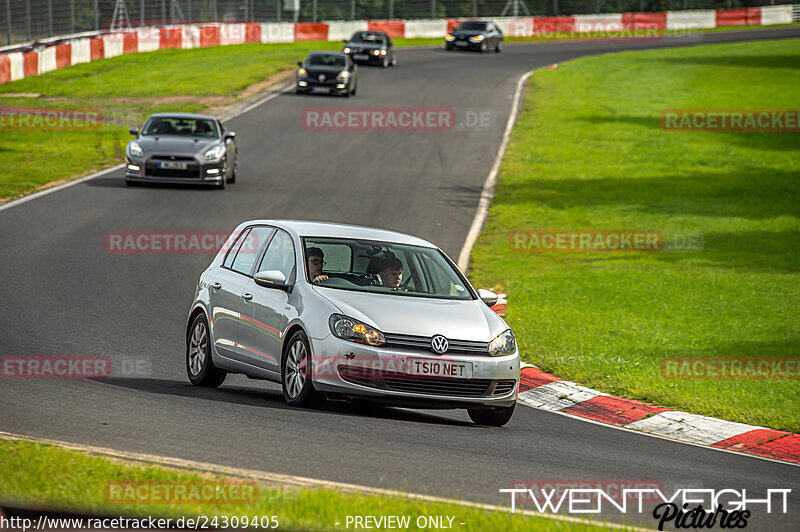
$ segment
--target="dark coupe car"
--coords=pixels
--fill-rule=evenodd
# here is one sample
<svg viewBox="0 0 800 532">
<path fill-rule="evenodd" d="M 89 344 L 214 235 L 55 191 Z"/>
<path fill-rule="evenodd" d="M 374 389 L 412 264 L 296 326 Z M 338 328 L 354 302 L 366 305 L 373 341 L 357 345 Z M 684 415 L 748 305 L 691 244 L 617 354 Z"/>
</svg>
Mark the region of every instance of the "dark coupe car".
<svg viewBox="0 0 800 532">
<path fill-rule="evenodd" d="M 357 31 L 346 44 L 341 51 L 352 56 L 353 62 L 379 65 L 383 67 L 394 66 L 397 62 L 393 48 L 393 44 L 389 36 L 385 32 L 371 31 Z"/>
<path fill-rule="evenodd" d="M 357 84 L 357 67 L 349 55 L 342 52 L 324 51 L 311 51 L 304 62 L 298 62 L 299 68 L 297 72 L 296 89 L 297 94 L 317 93 L 328 94 L 337 94 L 347 97 L 356 94 Z"/>
<path fill-rule="evenodd" d="M 137 127 L 129 131 L 138 137 L 129 143 L 126 150 L 126 184 L 137 182 L 212 185 L 224 189 L 226 182 L 234 183 L 237 172 L 237 151 L 234 132 L 226 130 L 216 117 L 206 115 L 177 113 L 151 114 L 140 131 Z"/>
<path fill-rule="evenodd" d="M 446 50 L 460 49 L 466 49 L 477 50 L 483 53 L 489 50 L 493 50 L 498 53 L 502 51 L 503 41 L 503 34 L 493 22 L 483 21 L 464 21 L 445 36 L 445 46 Z"/>
</svg>

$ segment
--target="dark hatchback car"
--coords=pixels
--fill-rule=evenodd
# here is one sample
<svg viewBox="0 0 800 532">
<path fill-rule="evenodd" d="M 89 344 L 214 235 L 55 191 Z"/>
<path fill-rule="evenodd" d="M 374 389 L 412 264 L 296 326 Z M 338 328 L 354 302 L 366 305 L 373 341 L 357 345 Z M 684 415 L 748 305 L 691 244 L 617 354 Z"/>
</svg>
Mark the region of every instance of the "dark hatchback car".
<svg viewBox="0 0 800 532">
<path fill-rule="evenodd" d="M 237 175 L 238 160 L 234 132 L 226 130 L 215 116 L 180 113 L 160 113 L 151 115 L 140 130 L 136 128 L 129 129 L 137 138 L 129 143 L 126 149 L 126 159 L 125 180 L 127 185 L 138 182 L 211 185 L 224 189 L 226 182 L 233 183 Z"/>
<path fill-rule="evenodd" d="M 371 31 L 359 31 L 354 33 L 350 40 L 346 42 L 342 50 L 343 53 L 351 55 L 353 62 L 377 65 L 384 67 L 392 66 L 396 65 L 397 61 L 393 48 L 393 44 L 389 36 L 385 32 Z"/>
<path fill-rule="evenodd" d="M 492 22 L 484 21 L 464 21 L 445 36 L 445 50 L 463 49 L 477 50 L 484 53 L 488 50 L 493 50 L 498 53 L 502 51 L 503 41 L 503 35 L 499 28 Z"/>
<path fill-rule="evenodd" d="M 313 93 L 332 94 L 337 94 L 347 97 L 356 94 L 357 84 L 357 67 L 353 62 L 349 55 L 342 52 L 322 51 L 311 51 L 304 62 L 298 62 L 299 68 L 296 75 L 296 93 L 301 94 Z"/>
</svg>

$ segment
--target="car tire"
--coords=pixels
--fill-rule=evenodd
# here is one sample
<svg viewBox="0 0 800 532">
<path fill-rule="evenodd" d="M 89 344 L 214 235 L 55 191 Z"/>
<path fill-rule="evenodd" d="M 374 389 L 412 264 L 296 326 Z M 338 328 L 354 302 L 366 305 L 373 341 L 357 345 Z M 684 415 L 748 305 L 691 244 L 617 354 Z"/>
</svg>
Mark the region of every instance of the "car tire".
<svg viewBox="0 0 800 532">
<path fill-rule="evenodd" d="M 501 53 L 503 48 L 503 44 L 502 40 L 498 40 L 496 45 L 495 48 L 495 52 L 497 53 Z"/>
<path fill-rule="evenodd" d="M 487 47 L 485 41 L 485 39 L 480 45 L 480 50 L 479 48 L 480 53 L 484 53 L 487 51 Z"/>
<path fill-rule="evenodd" d="M 235 183 L 238 172 L 238 156 L 236 160 L 234 163 L 234 165 L 232 173 L 230 179 L 229 177 L 228 183 Z"/>
<path fill-rule="evenodd" d="M 357 88 L 357 84 L 355 85 L 354 86 L 352 90 L 351 95 L 355 96 L 356 94 Z"/>
<path fill-rule="evenodd" d="M 388 55 L 383 57 L 381 65 L 382 68 L 387 68 L 390 64 L 389 60 Z"/>
<path fill-rule="evenodd" d="M 298 95 L 302 95 L 306 92 L 298 88 L 297 90 L 296 88 L 296 94 Z"/>
<path fill-rule="evenodd" d="M 446 51 L 451 51 L 455 48 L 454 47 L 450 45 L 446 45 L 445 48 Z"/>
<path fill-rule="evenodd" d="M 310 349 L 307 336 L 303 331 L 297 331 L 286 344 L 281 363 L 281 382 L 285 402 L 291 406 L 310 408 L 317 408 L 325 402 L 325 396 L 314 388 L 312 381 L 312 367 L 310 355 Z"/>
<path fill-rule="evenodd" d="M 505 425 L 511 418 L 515 409 L 515 403 L 509 407 L 489 408 L 472 408 L 467 410 L 469 416 L 476 425 L 499 427 Z"/>
<path fill-rule="evenodd" d="M 392 56 L 391 66 L 397 66 L 397 59 L 395 55 L 393 53 Z"/>
<path fill-rule="evenodd" d="M 219 387 L 224 381 L 227 373 L 215 367 L 211 355 L 211 344 L 208 323 L 204 314 L 200 313 L 194 319 L 187 335 L 186 362 L 187 374 L 191 383 L 197 386 L 215 388 Z"/>
</svg>

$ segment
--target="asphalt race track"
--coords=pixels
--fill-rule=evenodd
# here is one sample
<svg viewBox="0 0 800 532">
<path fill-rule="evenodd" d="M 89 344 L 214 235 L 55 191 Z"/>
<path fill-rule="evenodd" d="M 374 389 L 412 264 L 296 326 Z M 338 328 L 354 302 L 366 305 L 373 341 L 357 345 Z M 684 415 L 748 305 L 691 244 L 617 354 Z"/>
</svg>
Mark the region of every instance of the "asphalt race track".
<svg viewBox="0 0 800 532">
<path fill-rule="evenodd" d="M 800 28 L 709 33 L 664 41 L 617 41 L 508 45 L 502 54 L 448 53 L 441 49 L 400 49 L 397 69 L 361 68 L 358 95 L 351 99 L 283 94 L 226 124 L 239 135 L 240 177 L 224 191 L 158 187 L 125 187 L 121 171 L 90 180 L 0 212 L 0 302 L 0 355 L 102 355 L 143 364 L 136 373 L 99 380 L 0 380 L 0 431 L 261 470 L 506 505 L 509 497 L 497 491 L 520 479 L 625 479 L 660 482 L 666 491 L 681 488 L 745 488 L 755 496 L 770 488 L 792 488 L 789 514 L 754 512 L 748 530 L 800 530 L 800 467 L 683 444 L 522 407 L 504 429 L 474 427 L 464 411 L 367 410 L 353 405 L 330 403 L 321 411 L 304 411 L 285 406 L 278 385 L 231 376 L 218 391 L 191 387 L 184 371 L 184 334 L 186 315 L 198 276 L 212 257 L 204 254 L 111 254 L 104 249 L 105 232 L 132 230 L 231 230 L 242 220 L 254 218 L 314 219 L 377 226 L 411 233 L 435 242 L 456 259 L 475 213 L 481 188 L 499 147 L 519 75 L 532 69 L 589 54 L 687 44 L 702 44 L 754 39 L 800 37 Z M 440 132 L 308 132 L 301 127 L 301 112 L 310 107 L 453 107 L 460 121 L 470 112 L 492 117 L 489 127 L 462 127 Z M 655 520 L 644 514 L 640 522 L 654 528 Z M 617 512 L 603 517 L 622 520 Z"/>
</svg>

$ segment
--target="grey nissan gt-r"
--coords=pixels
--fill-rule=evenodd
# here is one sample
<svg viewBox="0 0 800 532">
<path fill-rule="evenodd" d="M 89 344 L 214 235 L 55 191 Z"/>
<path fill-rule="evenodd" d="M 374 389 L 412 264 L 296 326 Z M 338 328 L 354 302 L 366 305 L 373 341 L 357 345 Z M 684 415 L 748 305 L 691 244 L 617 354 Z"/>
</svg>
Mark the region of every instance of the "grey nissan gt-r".
<svg viewBox="0 0 800 532">
<path fill-rule="evenodd" d="M 181 113 L 159 113 L 149 116 L 141 130 L 132 127 L 129 132 L 137 137 L 126 147 L 126 164 L 125 175 L 126 185 L 138 182 L 209 185 L 224 188 L 226 183 L 234 183 L 237 172 L 237 150 L 234 131 L 226 131 L 222 123 L 215 116 Z"/>
</svg>

